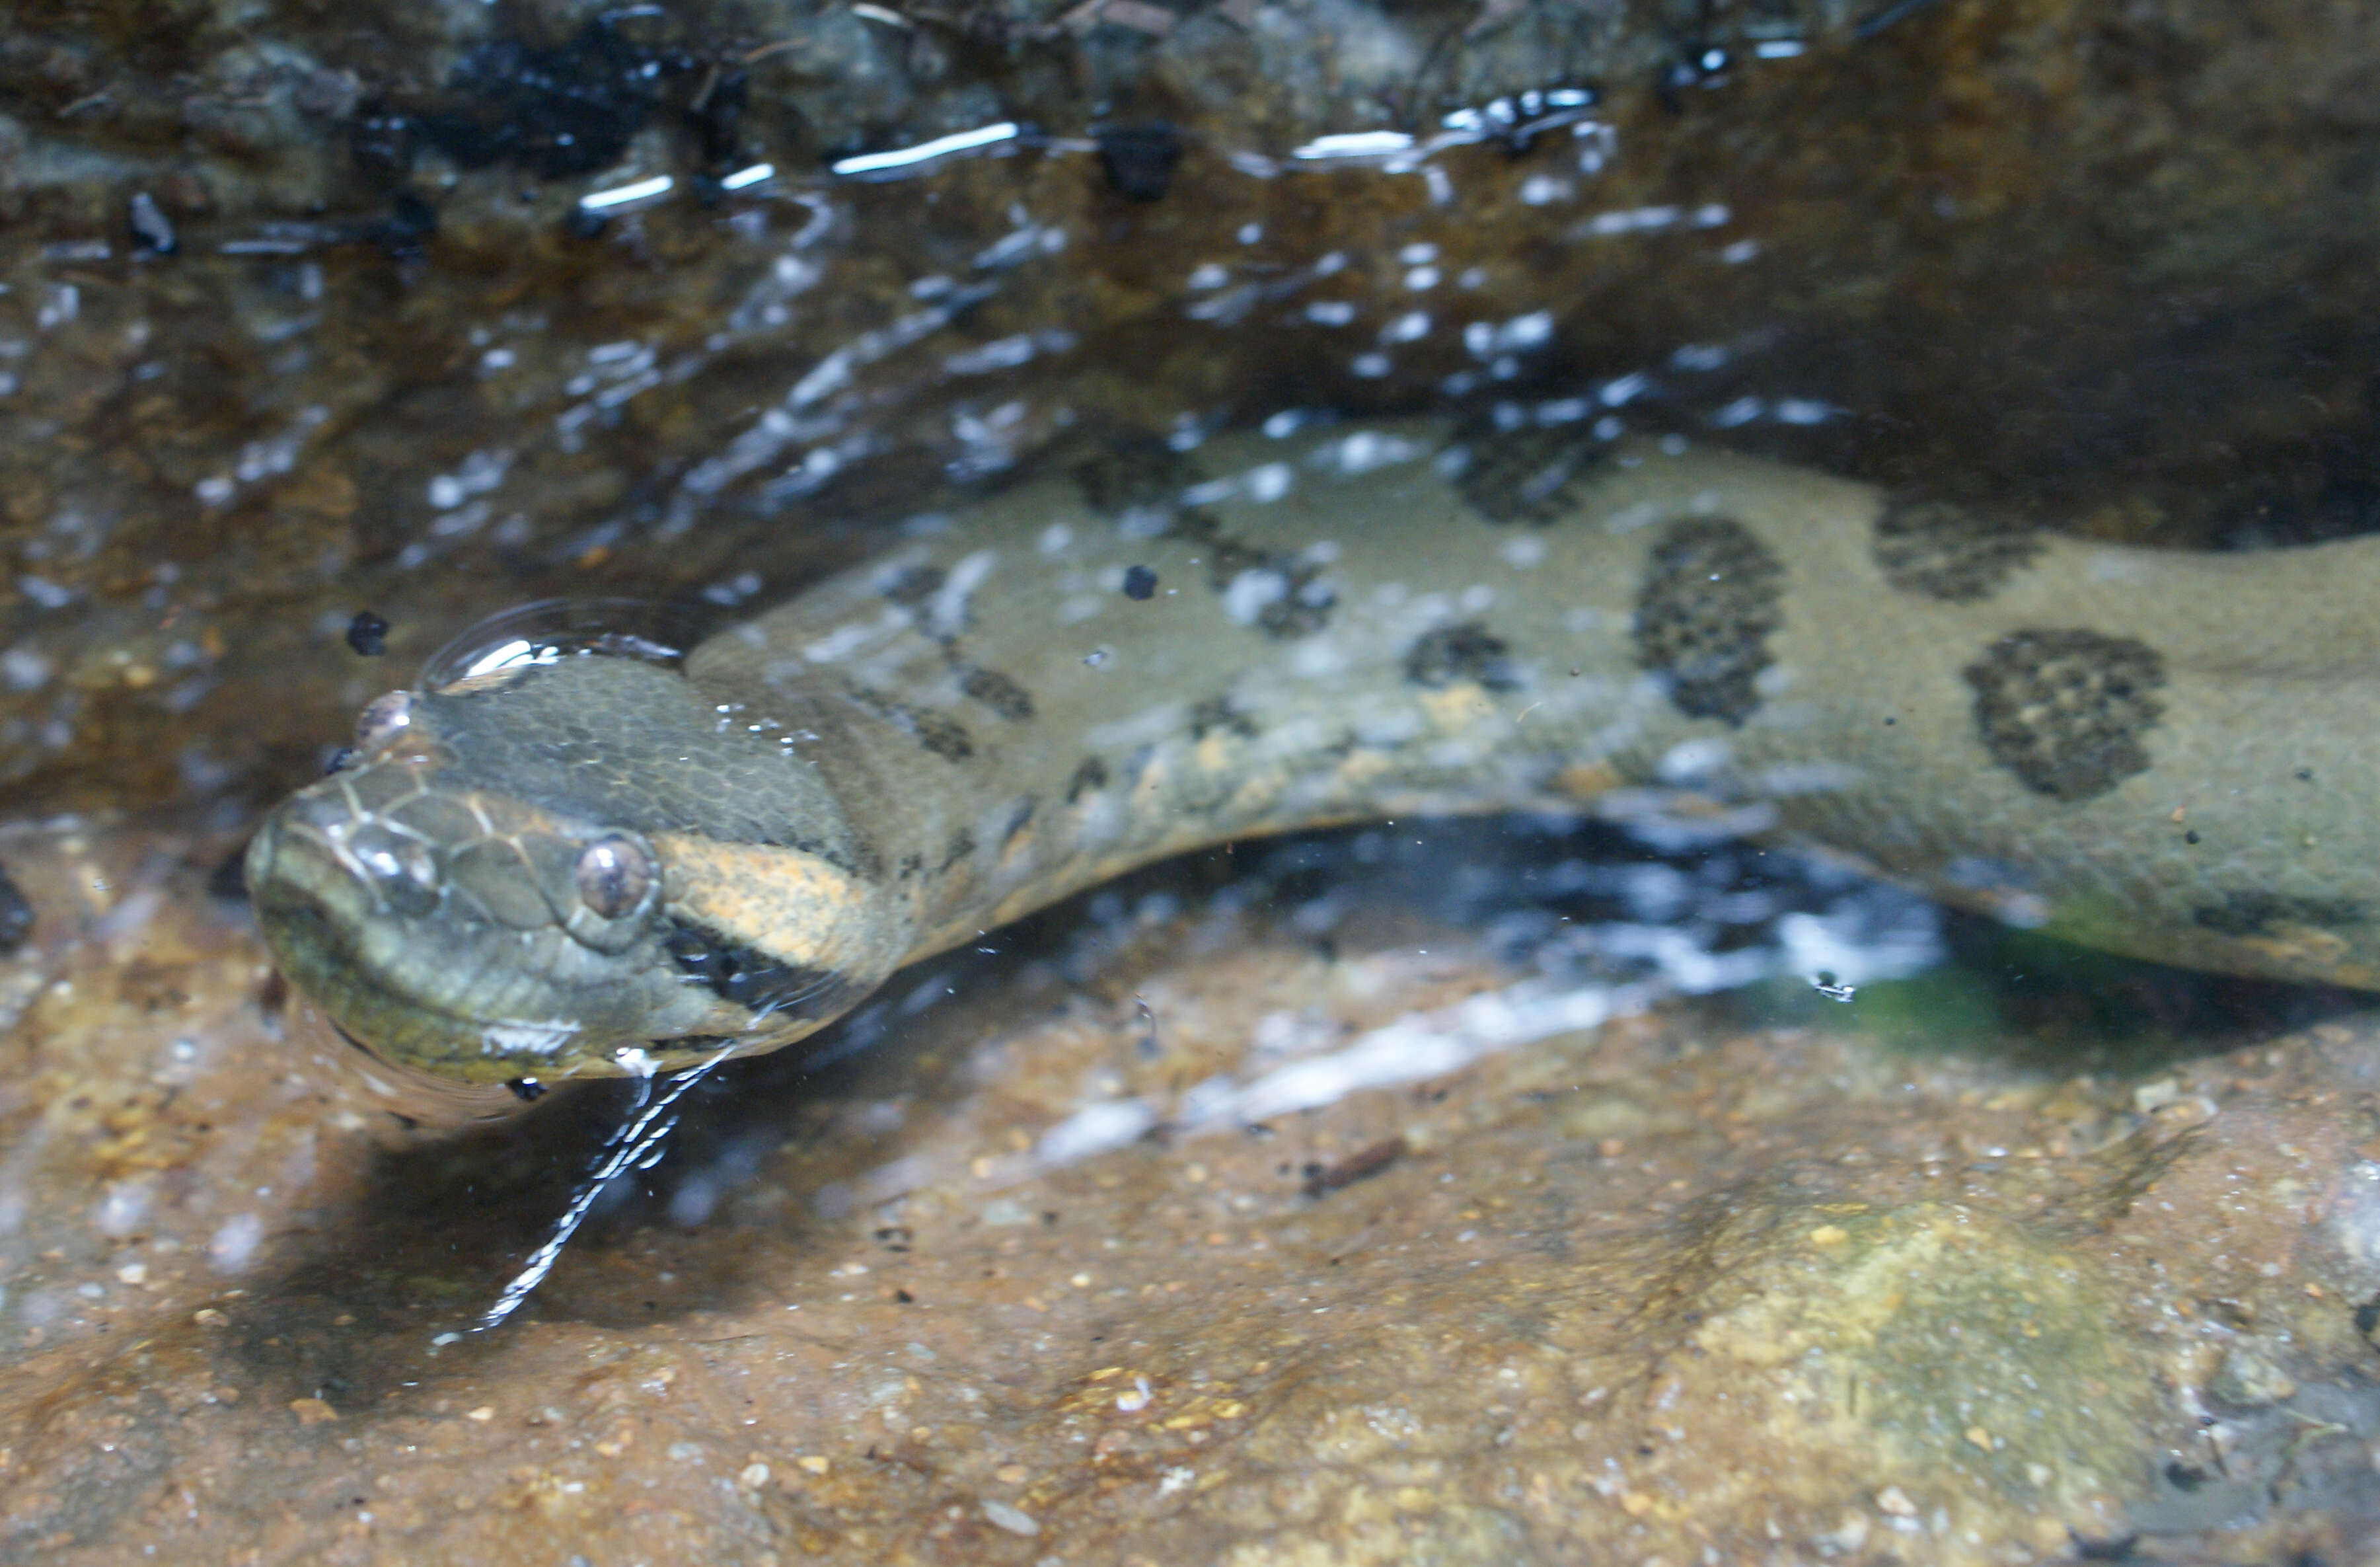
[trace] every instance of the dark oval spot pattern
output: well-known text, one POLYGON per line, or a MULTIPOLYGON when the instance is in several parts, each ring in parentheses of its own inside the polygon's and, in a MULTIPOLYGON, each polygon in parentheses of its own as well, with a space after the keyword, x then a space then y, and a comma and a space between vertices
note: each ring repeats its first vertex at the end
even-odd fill
POLYGON ((2226 890, 2221 903, 2193 909, 2193 921, 2201 928, 2233 937, 2271 937, 2284 935, 2290 927, 2335 928, 2364 924, 2371 912, 2354 900, 2302 897, 2260 890, 2226 890))
POLYGON ((1011 722, 1024 722, 1034 717, 1035 708, 1029 691, 1014 678, 995 670, 978 667, 966 670, 960 679, 960 686, 965 695, 987 706, 1001 717, 1011 722))
MULTIPOLYGON (((1312 635, 1328 626, 1336 597, 1320 580, 1321 565, 1254 549, 1228 536, 1216 517, 1182 504, 1183 492, 1202 477, 1196 465, 1154 435, 1137 434, 1111 441, 1072 471, 1088 507, 1140 537, 1165 535, 1200 545, 1210 589, 1223 594, 1246 572, 1266 572, 1279 577, 1278 590, 1268 596, 1256 615, 1255 626, 1268 635, 1285 641, 1312 635)), ((1152 595, 1157 585, 1153 571, 1145 584, 1152 595)), ((1124 589, 1134 597, 1134 579, 1128 573, 1124 589)))
POLYGON ((1090 456, 1071 469, 1087 507, 1099 515, 1118 519, 1129 512, 1145 509, 1170 512, 1179 507, 1182 492, 1204 477, 1196 464, 1184 455, 1172 449, 1162 437, 1137 431, 1102 442, 1090 456))
POLYGON ((2070 803, 2096 797, 2151 765, 2140 738, 2163 714, 2163 701, 2154 694, 2166 684, 2162 657, 2138 639, 2105 636, 2086 629, 2028 629, 2009 634, 1992 644, 1963 674, 1975 694, 1974 711, 1981 740, 1990 756, 2035 791, 2070 803))
POLYGON ((1581 426, 1570 425, 1500 430, 1491 419, 1478 419, 1457 429, 1448 449, 1463 453, 1461 468, 1451 482, 1463 500, 1488 522, 1547 526, 1574 510, 1573 484, 1606 461, 1608 449, 1581 426))
POLYGON ((1259 731, 1250 716, 1239 710, 1230 696, 1226 694, 1201 701, 1194 706, 1190 714, 1190 729, 1194 742, 1203 740, 1210 733, 1225 733, 1240 738, 1255 738, 1259 731))
POLYGON ((947 576, 941 567, 928 565, 906 567, 897 573, 882 589, 882 596, 892 602, 908 607, 917 606, 932 597, 943 585, 947 576))
POLYGON ((1335 593, 1319 579, 1323 569, 1319 563, 1270 553, 1246 546, 1222 533, 1220 522, 1202 512, 1183 512, 1171 530, 1172 536, 1201 545, 1208 565, 1209 588, 1217 593, 1229 593, 1243 575, 1264 573, 1269 589, 1256 614, 1255 626, 1271 637, 1287 641, 1313 634, 1324 628, 1336 603, 1335 593))
MULTIPOLYGON (((1264 604, 1257 615, 1257 626, 1268 635, 1283 641, 1310 636, 1325 628, 1337 601, 1334 590, 1317 580, 1322 567, 1312 564, 1269 565, 1257 568, 1280 576, 1283 586, 1281 594, 1264 604)), ((1218 591, 1228 591, 1231 582, 1219 584, 1218 591)))
POLYGON ((1159 583, 1158 574, 1147 565, 1134 565, 1125 571, 1122 583, 1122 589, 1125 597, 1135 601, 1146 601, 1153 597, 1159 583))
POLYGON ((938 713, 912 710, 906 712, 907 726, 921 747, 930 753, 953 762, 965 761, 974 754, 972 736, 963 723, 938 713))
POLYGON ((1515 689, 1521 683, 1509 656, 1508 645, 1475 621, 1439 628, 1417 638, 1403 662, 1408 680, 1429 688, 1444 688, 1462 682, 1475 682, 1491 692, 1515 689))
POLYGON ((1873 551, 1877 566, 1892 588, 1949 602, 1973 602, 1988 598, 2013 574, 2031 564, 2043 546, 2033 530, 2009 526, 1945 501, 1903 497, 1888 503, 1875 522, 1873 551))
POLYGON ((1755 677, 1772 662, 1765 639, 1781 625, 1782 564, 1746 526, 1729 517, 1673 520, 1655 541, 1638 598, 1633 631, 1640 667, 1667 680, 1671 703, 1689 717, 1715 718, 1738 726, 1761 705, 1755 677))
POLYGON ((1109 773, 1105 762, 1098 756, 1089 756, 1081 762, 1070 781, 1066 794, 1067 803, 1074 804, 1086 793, 1105 789, 1109 780, 1109 773))
POLYGON ((944 714, 914 707, 871 688, 855 685, 846 688, 846 695, 855 704, 891 722, 929 752, 955 763, 971 759, 975 749, 971 734, 963 723, 944 714))

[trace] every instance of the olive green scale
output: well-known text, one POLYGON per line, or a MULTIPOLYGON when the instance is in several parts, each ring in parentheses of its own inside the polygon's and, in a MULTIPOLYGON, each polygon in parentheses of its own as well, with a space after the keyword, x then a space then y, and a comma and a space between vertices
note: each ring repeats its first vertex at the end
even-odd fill
POLYGON ((249 881, 275 956, 344 1029, 393 1062, 485 1083, 639 1072, 783 1044, 823 1026, 898 967, 1135 866, 1206 844, 1371 818, 1523 808, 1713 810, 1773 836, 1818 844, 1942 896, 2107 949, 2214 969, 2380 988, 2380 871, 2372 796, 2380 648, 2371 613, 2380 545, 2351 541, 2249 556, 2151 553, 2055 538, 1947 504, 1673 442, 1601 444, 1575 427, 1502 431, 1414 422, 1215 441, 1187 456, 1141 443, 918 526, 898 549, 668 661, 553 649, 374 705, 352 763, 275 809, 250 850, 249 881))

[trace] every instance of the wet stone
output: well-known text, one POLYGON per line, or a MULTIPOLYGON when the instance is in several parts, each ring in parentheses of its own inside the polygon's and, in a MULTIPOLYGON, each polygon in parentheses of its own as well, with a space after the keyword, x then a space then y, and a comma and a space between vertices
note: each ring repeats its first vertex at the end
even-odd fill
MULTIPOLYGON (((2354 1216, 2371 1206, 2359 1122, 2330 1108, 2379 1044, 2361 1018, 2180 1063, 2142 1091, 2123 1078, 2046 1077, 1998 1046, 1908 1052, 1873 1035, 1800 1024, 1745 1030, 1717 1007, 1672 1006, 1248 1124, 1179 1118, 1166 1138, 1090 1132, 1119 1105, 1175 1105, 1175 1084, 1259 1081, 1293 1051, 1305 1072, 1514 980, 1465 936, 1387 911, 1342 930, 1332 953, 1236 912, 1160 915, 1077 988, 1013 967, 827 1074, 771 1057, 690 1094, 665 1158, 567 1250, 551 1281, 497 1337, 468 1331, 623 1111, 615 1089, 560 1093, 477 1132, 409 1127, 373 1069, 261 979, 252 935, 189 879, 148 909, 137 964, 74 946, 46 955, 3 1087, 44 1093, 64 1134, 20 1144, 18 1179, 84 1197, 29 1209, 1 1323, 12 1358, 1 1499, 12 1543, 71 1563, 270 1549, 318 1561, 359 1539, 409 1560, 688 1559, 976 1561, 1026 1537, 1097 1559, 1515 1561, 1890 1551, 1903 1561, 1991 1563, 2129 1537, 2246 1561, 2337 1551, 2362 1539, 2380 1421, 2354 1306, 2372 1271, 2354 1216), (202 1483, 216 1500, 193 1517, 173 1499, 202 1483)), ((11 868, 36 899, 95 919, 141 862, 136 833, 20 837, 11 868)))
MULTIPOLYGON (((2116 1327, 2110 1281, 2089 1257, 1961 1205, 1923 1203, 1895 1209, 1827 1201, 1734 1207, 1691 1244, 1697 1260, 1681 1307, 1697 1348, 1746 1372, 1763 1424, 1798 1452, 1835 1448, 1846 1468, 1951 1512, 1996 1513, 1995 1533, 2007 1529, 2006 1510, 2029 1506, 2076 1516, 2139 1488, 2137 1440, 2157 1394, 2154 1364, 2140 1342, 2116 1327)), ((1725 1370, 1713 1378, 1735 1385, 1740 1410, 1747 1390, 1725 1370)))
MULTIPOLYGON (((2066 4, 2013 31, 1998 11, 1916 6, 1876 34, 1826 6, 1738 8, 1685 30, 1666 0, 1595 12, 1457 3, 1242 7, 969 6, 917 29, 844 7, 498 10, 362 0, 331 13, 281 6, 252 29, 159 31, 140 8, 112 3, 28 17, 1 60, 0 540, 15 565, 0 616, 0 784, 30 813, 173 802, 188 784, 254 801, 303 783, 359 694, 326 650, 360 601, 434 643, 479 616, 540 598, 695 596, 741 577, 795 583, 870 554, 885 529, 1057 452, 1083 424, 1139 429, 1184 466, 1202 431, 1299 407, 1354 418, 1439 399, 1481 431, 1464 483, 1488 516, 1558 522, 1610 428, 1706 431, 1913 492, 1921 480, 1974 507, 2166 541, 2314 540, 2369 526, 2368 380, 2334 324, 2374 316, 2374 279, 2334 261, 2361 201, 2276 200, 2258 128, 2300 116, 2359 125, 2370 40, 2320 9, 2268 26, 2234 8, 2105 19, 2066 4), (876 185, 827 173, 844 155, 1009 124, 1016 138, 876 185), (1409 167, 1324 141, 1407 117, 1465 140, 1409 167), (1657 85, 1707 47, 1727 64, 1679 89, 1657 85)), ((1973 592, 2004 571, 2007 547, 1933 516, 1903 517, 1919 591, 1973 592)), ((2292 140, 2288 189, 2362 192, 2355 135, 2292 140)), ((1274 625, 1305 636, 1318 614, 1291 595, 1274 625)))

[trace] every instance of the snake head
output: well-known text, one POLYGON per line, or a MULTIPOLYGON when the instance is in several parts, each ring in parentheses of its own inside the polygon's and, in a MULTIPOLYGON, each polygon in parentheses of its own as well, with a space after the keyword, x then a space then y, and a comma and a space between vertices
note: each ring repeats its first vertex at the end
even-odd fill
POLYGON ((685 759, 694 739, 649 732, 693 701, 677 674, 626 661, 588 657, 426 692, 393 692, 364 711, 354 749, 333 774, 285 801, 267 816, 246 855, 245 874, 266 941, 290 979, 319 1002, 348 1038, 392 1063, 468 1082, 551 1081, 669 1069, 733 1050, 767 1049, 810 1031, 849 1002, 822 982, 787 988, 790 976, 701 917, 702 874, 686 849, 715 847, 661 803, 700 789, 622 764, 621 756, 685 759))

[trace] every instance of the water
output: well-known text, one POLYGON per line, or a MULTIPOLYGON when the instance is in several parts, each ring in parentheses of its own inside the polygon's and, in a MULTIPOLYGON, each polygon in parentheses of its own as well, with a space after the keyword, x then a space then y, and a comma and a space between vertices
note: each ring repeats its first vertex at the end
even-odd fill
POLYGON ((363 705, 480 618, 536 601, 619 598, 733 619, 1121 430, 1191 453, 1214 435, 1439 410, 1484 427, 1692 438, 2131 542, 2268 547, 2370 528, 2367 38, 2308 9, 2203 17, 2076 6, 1638 6, 1600 34, 1579 12, 1232 5, 956 19, 894 9, 629 12, 517 39, 483 6, 270 18, 281 64, 194 33, 133 53, 104 28, 30 16, 8 100, 10 231, 0 250, 0 486, 12 593, 0 607, 0 858, 35 916, 27 946, 0 961, 0 1273, 10 1549, 112 1561, 200 1532, 206 1550, 550 1559, 556 1537, 593 1561, 1255 1550, 1232 1517, 1293 1481, 1334 1500, 1265 1527, 1339 1548, 1350 1497, 1395 1495, 1404 1537, 1469 1561, 1779 1549, 1948 1560, 2121 1542, 2232 1554, 2350 1550, 2373 1508, 2358 1305, 2380 1290, 2361 1236, 2371 1038, 2357 997, 2117 964, 1930 905, 1831 864, 1661 820, 1399 823, 1220 850, 1152 869, 904 975, 813 1048, 674 1084, 638 1110, 601 1088, 462 1133, 405 1124, 266 975, 245 917, 206 882, 270 799, 315 775, 363 705), (2032 1377, 2091 1390, 2080 1425, 1960 1391, 2032 1377), (586 1225, 534 1295, 507 1293, 560 1215, 586 1225), (134 105, 172 103, 188 167, 158 159, 134 105), (1838 1363, 1889 1394, 1842 1421, 1838 1363), (621 1126, 679 1118, 657 1165, 621 1126), (390 623, 377 659, 347 640, 359 610, 390 623))

